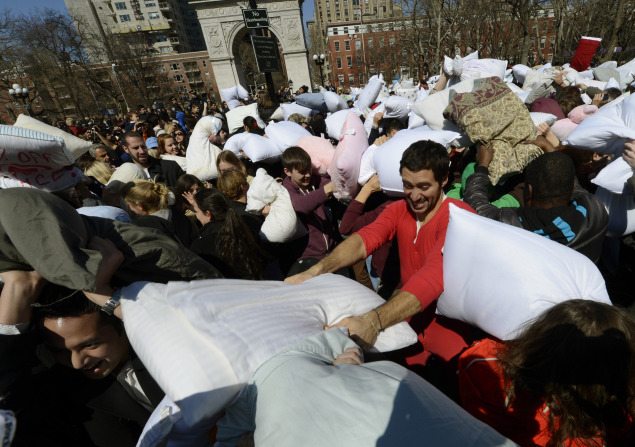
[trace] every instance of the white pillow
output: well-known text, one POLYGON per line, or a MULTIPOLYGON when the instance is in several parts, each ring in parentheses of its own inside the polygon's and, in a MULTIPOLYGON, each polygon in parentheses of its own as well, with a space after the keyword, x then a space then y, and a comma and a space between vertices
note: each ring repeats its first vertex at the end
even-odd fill
POLYGON ((279 159, 282 153, 279 147, 271 139, 252 133, 247 133, 243 141, 243 145, 242 149, 244 153, 252 162, 271 161, 279 159))
POLYGON ((408 123, 408 129, 412 129, 420 127, 426 124, 424 119, 419 116, 415 113, 414 112, 410 112, 408 116, 409 116, 408 123))
POLYGON ((97 206, 93 206, 81 207, 76 210, 80 215, 98 217, 123 222, 130 223, 131 219, 128 213, 122 209, 117 207, 102 205, 97 206))
POLYGON ((469 54, 462 58, 461 56, 457 55, 453 59, 447 56, 444 56, 443 69, 444 73, 449 77, 460 77, 463 73, 464 65, 469 61, 478 60, 478 51, 469 54))
POLYGON ((284 120, 284 114, 282 108, 279 106, 272 114, 270 117, 270 120, 279 121, 284 120))
POLYGON ((346 109, 331 113, 325 120, 328 136, 338 141, 340 140, 342 128, 350 110, 346 109))
POLYGON ((246 132, 242 132, 234 135, 229 138, 225 143, 222 150, 228 150, 232 152, 237 155, 241 155, 241 151, 243 150, 243 146, 247 137, 250 134, 246 132))
POLYGON ((444 291, 437 302, 437 313, 452 318, 467 322, 502 340, 513 339, 525 325, 554 305, 572 299, 586 299, 611 304, 601 273, 587 257, 570 248, 527 230, 492 220, 450 205, 450 215, 443 255, 444 291))
POLYGON ((403 191, 402 179, 399 170, 399 165, 403 152, 413 143, 419 141, 428 140, 437 142, 448 148, 453 141, 460 137, 460 133, 449 131, 437 131, 424 127, 419 127, 421 128, 401 130, 385 143, 378 147, 375 152, 374 161, 374 166, 377 171, 382 189, 388 194, 397 195, 401 195, 403 191))
POLYGON ((20 114, 14 124, 14 126, 33 130, 54 136, 60 137, 64 140, 65 146, 64 151, 70 161, 68 164, 72 164, 78 157, 82 155, 90 149, 92 145, 92 143, 77 137, 56 127, 49 125, 29 116, 22 114, 20 114))
POLYGON ((462 81, 487 77, 498 77, 499 79, 504 80, 507 66, 507 60, 487 59, 477 59, 464 62, 462 73, 460 77, 462 81))
POLYGON ((583 120, 569 135, 564 144, 608 154, 616 154, 621 153, 625 141, 635 138, 635 95, 631 95, 625 98, 621 97, 604 106, 597 112, 583 120))
POLYGON ((512 67, 512 71, 515 78, 517 82, 521 85, 524 83, 525 78, 527 74, 531 69, 531 68, 525 65, 521 64, 517 64, 512 67))
POLYGON ((176 162, 181 168, 183 171, 187 171, 187 161, 186 157, 174 155, 167 154, 163 154, 159 156, 162 159, 176 162))
POLYGON ((236 85, 231 87, 220 90, 220 94, 222 99, 227 102, 234 100, 247 99, 249 98, 249 94, 245 88, 240 85, 236 85))
POLYGON ((364 185, 371 177, 377 173, 374 163, 374 159, 375 153, 378 147, 373 144, 368 147, 364 152, 361 157, 359 173, 358 180, 358 185, 364 185))
POLYGON ((385 83, 383 79, 383 74, 372 76, 364 88, 358 96, 355 104, 358 109, 363 113, 368 113, 370 107, 376 100, 385 83))
POLYGON ((443 113, 450 102, 450 92, 451 90, 457 93, 471 92, 473 90, 475 81, 473 78, 456 84, 449 88, 430 95, 422 101, 415 103, 412 110, 425 120, 427 125, 434 130, 448 130, 460 132, 460 129, 451 121, 444 118, 443 113))
POLYGON ((270 211, 261 227, 261 237, 270 242, 282 243, 288 241, 296 239, 306 234, 306 230, 298 219, 290 199, 288 191, 272 177, 268 175, 264 169, 260 168, 257 172, 251 183, 247 193, 247 201, 246 210, 259 212, 266 206, 271 206, 270 211))
POLYGON ((222 150, 209 141, 209 136, 216 133, 222 124, 219 118, 211 116, 203 116, 196 124, 190 137, 186 154, 187 173, 195 176, 203 181, 214 179, 218 176, 216 164, 216 159, 222 150))
POLYGON ((255 118, 260 128, 264 129, 265 125, 258 113, 258 103, 252 103, 252 104, 237 107, 227 112, 226 115, 229 133, 232 134, 243 127, 243 119, 248 116, 255 118))
POLYGON ((621 66, 617 67, 617 70, 620 74, 621 82, 626 84, 630 84, 635 78, 635 58, 630 61, 626 63, 621 66))
POLYGON ((417 91, 417 93, 416 98, 414 102, 417 102, 422 100, 429 96, 430 92, 427 90, 422 88, 417 91))
MULTIPOLYGON (((410 101, 411 103, 416 101, 419 93, 419 88, 415 87, 404 88, 402 82, 402 87, 394 90, 396 96, 405 98, 406 99, 410 101)), ((421 89, 424 91, 426 90, 421 89)))
MULTIPOLYGON (((320 275, 300 285, 289 285, 278 281, 210 280, 161 284, 138 282, 122 289, 122 310, 126 333, 137 355, 166 395, 177 404, 186 423, 191 426, 213 416, 230 403, 247 383, 258 367, 277 353, 292 346, 308 336, 320 333, 325 325, 331 325, 348 316, 362 314, 385 302, 372 291, 356 282, 338 275, 320 275)), ((380 351, 390 351, 408 346, 416 342, 417 336, 407 323, 400 323, 381 332, 374 347, 380 351)))
POLYGON ((310 110, 324 111, 327 107, 325 103, 325 99, 323 93, 304 93, 295 97, 295 101, 298 105, 312 109, 310 110))
POLYGON ((626 182, 634 175, 633 169, 628 165, 624 159, 620 156, 602 169, 591 182, 615 194, 622 194, 624 191, 626 182))
POLYGON ((311 136, 310 132, 297 123, 286 121, 282 121, 280 122, 268 124, 265 129, 265 133, 278 147, 282 152, 289 147, 297 145, 297 142, 302 138, 306 136, 311 136))
POLYGON ((408 116, 410 109, 412 105, 412 102, 406 98, 394 95, 389 97, 384 103, 385 109, 384 118, 396 118, 401 120, 405 120, 408 116))
POLYGON ((21 182, 29 184, 39 189, 50 191, 59 191, 75 185, 83 175, 79 169, 70 167, 74 160, 74 156, 66 149, 64 141, 61 137, 19 127, 4 125, 0 125, 0 173, 21 182))
POLYGON ((555 115, 549 113, 539 112, 530 112, 531 120, 532 118, 533 124, 537 126, 543 123, 547 123, 550 126, 554 124, 557 119, 555 115))
POLYGON ((226 102, 229 110, 232 110, 243 105, 242 104, 238 99, 232 99, 226 102))
POLYGON ((300 105, 294 102, 294 103, 285 104, 281 104, 281 108, 283 113, 283 117, 285 121, 293 114, 297 113, 303 116, 308 118, 311 116, 312 110, 309 108, 300 105))
POLYGON ((333 113, 338 111, 343 110, 348 108, 346 101, 340 96, 334 92, 328 91, 324 91, 323 94, 325 103, 327 108, 329 112, 333 113))
POLYGON ((607 232, 607 236, 620 237, 635 232, 635 198, 631 190, 626 190, 621 194, 615 194, 599 186, 594 195, 604 204, 609 216, 609 222, 607 232))
POLYGON ((363 124, 368 137, 370 135, 373 124, 375 114, 382 112, 385 112, 385 103, 381 103, 373 109, 368 111, 366 114, 364 123, 363 124))

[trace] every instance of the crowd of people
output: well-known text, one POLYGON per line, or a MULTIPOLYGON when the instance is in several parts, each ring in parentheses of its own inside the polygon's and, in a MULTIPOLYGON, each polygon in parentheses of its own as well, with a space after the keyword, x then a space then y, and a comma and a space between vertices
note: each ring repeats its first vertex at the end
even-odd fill
MULTIPOLYGON (((65 172, 77 167, 84 174, 58 190, 11 184, 21 178, 5 169, 6 182, 0 192, 0 387, 1 445, 135 445, 149 417, 165 394, 127 340, 120 289, 137 281, 162 283, 220 278, 283 281, 291 287, 328 273, 341 275, 379 294, 386 302, 359 315, 349 315, 301 348, 266 362, 238 398, 201 431, 182 445, 415 445, 429 437, 432 445, 600 446, 635 446, 635 322, 626 308, 633 303, 633 236, 608 232, 611 211, 597 198, 592 180, 606 165, 620 158, 635 172, 635 139, 624 138, 616 155, 566 145, 548 123, 539 123, 521 143, 538 149, 521 168, 500 180, 493 176, 504 150, 494 139, 474 138, 467 146, 446 145, 428 139, 405 146, 397 167, 403 194, 388 194, 377 171, 367 178, 346 198, 332 171, 320 172, 313 154, 300 144, 286 145, 274 159, 252 161, 245 150, 223 150, 229 139, 244 133, 271 138, 260 123, 278 119, 269 99, 241 97, 218 105, 205 101, 136 107, 123 118, 68 118, 55 126, 91 144, 65 172), (582 254, 600 268, 614 305, 572 296, 548 309, 511 340, 501 340, 474 325, 437 314, 436 303, 454 272, 444 271, 443 251, 452 208, 457 208, 529 231, 582 254), (281 242, 266 236, 261 229, 277 205, 272 201, 255 210, 249 206, 251 187, 262 171, 282 187, 293 208, 298 230, 281 242), (390 353, 370 353, 381 332, 405 320, 418 335, 417 344, 390 353), (230 110, 257 103, 258 116, 244 116, 241 128, 229 127, 230 110), (396 389, 406 406, 370 395, 369 389, 396 389), (211 166, 193 166, 194 152, 204 148, 213 159, 211 166), (331 427, 325 415, 340 404, 345 409, 331 427), (353 372, 368 362, 359 378, 353 372)), ((627 99, 635 84, 603 90, 567 82, 563 71, 555 70, 548 83, 522 111, 547 112, 562 120, 590 100, 597 110, 627 99)), ((380 104, 376 94, 368 110, 355 110, 352 94, 339 107, 366 121, 365 151, 378 151, 409 127, 409 117, 370 112, 380 104)), ((292 112, 285 120, 336 147, 346 132, 337 140, 328 126, 326 108, 306 114, 292 112)), ((412 86, 426 98, 444 94, 454 84, 451 72, 412 86)), ((305 87, 287 100, 319 94, 305 87)), ((397 88, 385 92, 385 99, 400 94, 397 88)), ((635 176, 629 177, 626 188, 635 188, 635 176)), ((496 96, 496 78, 487 88, 496 96)))

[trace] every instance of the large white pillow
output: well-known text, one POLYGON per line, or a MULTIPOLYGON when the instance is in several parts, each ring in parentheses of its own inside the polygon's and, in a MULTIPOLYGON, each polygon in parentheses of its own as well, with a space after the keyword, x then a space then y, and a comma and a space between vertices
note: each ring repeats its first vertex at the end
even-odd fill
POLYGON ((403 188, 401 176, 399 170, 399 165, 403 152, 413 143, 419 141, 428 140, 437 142, 448 148, 453 141, 460 137, 459 132, 430 130, 427 126, 418 128, 401 130, 385 143, 378 147, 375 152, 374 161, 374 166, 378 173, 382 189, 388 194, 399 195, 403 194, 403 188))
POLYGON ((249 98, 249 94, 245 88, 240 85, 236 85, 231 87, 220 90, 220 94, 222 99, 227 102, 234 100, 247 99, 249 98))
POLYGON ((521 64, 517 64, 512 67, 512 71, 515 78, 517 82, 521 85, 524 83, 525 78, 527 74, 531 69, 531 68, 525 65, 521 64))
POLYGON ((366 85, 358 96, 355 105, 364 115, 369 111, 370 107, 376 100, 385 83, 383 79, 383 75, 375 75, 371 77, 366 85))
POLYGON ((366 114, 364 124, 363 122, 364 128, 369 137, 372 129, 374 118, 376 114, 385 112, 385 103, 381 103, 373 109, 369 110, 366 114))
POLYGON ((258 112, 258 103, 252 103, 252 104, 237 107, 227 112, 226 115, 229 133, 232 134, 243 127, 243 119, 249 116, 255 118, 260 128, 264 129, 265 125, 258 112))
POLYGON ((444 73, 449 77, 461 77, 463 72, 464 66, 468 61, 478 60, 478 51, 469 54, 464 57, 457 55, 453 58, 447 57, 449 56, 444 56, 443 69, 444 73))
POLYGON ((243 148, 244 143, 249 133, 245 132, 241 132, 234 135, 229 138, 225 143, 222 150, 228 150, 232 152, 237 155, 240 155, 243 148))
POLYGON ((497 77, 504 81, 507 65, 507 60, 487 59, 476 59, 464 62, 462 73, 460 77, 462 81, 470 79, 477 79, 487 77, 497 77))
POLYGON ((268 175, 264 169, 260 168, 257 172, 250 185, 247 195, 247 200, 246 211, 252 211, 259 212, 266 206, 270 206, 270 211, 261 227, 261 237, 270 242, 281 243, 296 239, 306 234, 306 229, 298 219, 292 204, 288 191, 272 177, 268 175))
MULTIPOLYGON (((320 276, 299 285, 289 285, 278 281, 210 280, 162 284, 138 282, 122 289, 122 310, 126 333, 136 353, 166 395, 177 404, 186 423, 191 426, 220 412, 244 387, 258 367, 277 353, 292 346, 308 336, 320 333, 325 325, 331 325, 348 316, 361 314, 381 305, 384 301, 372 291, 356 282, 341 276, 329 274, 320 276)), ((381 332, 374 347, 380 351, 390 351, 408 346, 417 341, 416 335, 406 323, 400 323, 381 332)))
POLYGON ((189 140, 186 156, 187 173, 195 176, 204 181, 217 178, 218 174, 216 164, 216 159, 222 150, 218 147, 209 141, 209 136, 218 132, 222 126, 222 122, 218 118, 211 116, 204 116, 196 123, 189 140))
POLYGON ((58 191, 68 188, 77 184, 82 175, 79 169, 71 167, 75 157, 66 148, 62 138, 37 131, 14 126, 0 125, 0 173, 21 182, 29 184, 39 189, 50 191, 58 191))
POLYGON ((583 120, 569 135, 564 144, 604 153, 613 154, 621 153, 625 141, 635 138, 635 95, 630 95, 624 99, 621 97, 604 106, 597 112, 583 120))
POLYGON ((14 126, 33 130, 55 136, 60 137, 64 140, 65 146, 64 152, 66 153, 70 161, 68 164, 72 164, 77 158, 87 152, 91 148, 92 143, 77 137, 56 127, 49 125, 29 116, 22 114, 20 114, 14 124, 14 126))
POLYGON ((281 104, 282 111, 284 120, 288 120, 289 116, 296 114, 296 113, 308 118, 311 117, 312 109, 302 106, 294 102, 294 103, 285 104, 281 104))
POLYGON ((325 101, 324 93, 304 93, 295 97, 295 101, 298 105, 309 108, 309 109, 324 112, 327 108, 325 101))
POLYGON ((334 92, 328 91, 324 91, 323 94, 327 109, 331 113, 346 109, 348 108, 346 101, 339 95, 334 92))
POLYGON ((242 149, 245 155, 253 162, 268 161, 272 161, 280 158, 282 152, 278 146, 269 138, 264 137, 257 134, 247 133, 243 141, 243 145, 242 149))
POLYGON ((331 113, 325 120, 328 136, 338 141, 339 141, 342 135, 341 134, 342 129, 347 116, 350 110, 346 109, 331 113))
POLYGON ((412 129, 420 127, 425 125, 426 124, 424 119, 419 116, 415 113, 411 111, 409 114, 408 125, 407 129, 412 129))
POLYGON ((159 156, 162 159, 176 162, 181 168, 182 170, 186 172, 187 168, 187 161, 186 157, 168 154, 163 154, 159 156))
POLYGON ((630 61, 616 68, 620 74, 621 82, 626 83, 624 84, 629 84, 635 80, 635 58, 630 61))
POLYGON ((599 186, 594 195, 604 204, 609 216, 609 222, 607 231, 607 235, 615 237, 620 237, 635 232, 635 197, 632 191, 626 189, 620 194, 613 193, 599 186))
POLYGON ((413 103, 406 98, 394 95, 390 97, 384 101, 385 110, 384 117, 387 118, 396 118, 401 120, 405 120, 408 116, 411 107, 413 103))
POLYGON ((450 215, 443 255, 444 291, 437 302, 437 312, 442 315, 467 322, 502 340, 513 339, 525 325, 554 305, 572 299, 586 299, 611 304, 601 273, 587 257, 570 248, 527 230, 492 220, 450 205, 450 215))
POLYGON ((360 163, 358 182, 359 185, 364 185, 371 177, 377 173, 374 163, 374 157, 378 146, 374 145, 370 145, 362 155, 360 163))
POLYGON ((279 121, 284 120, 284 114, 282 109, 280 106, 271 114, 270 119, 270 120, 279 121))
POLYGON ((539 112, 530 112, 531 120, 532 118, 533 124, 537 126, 543 123, 547 123, 550 126, 554 124, 557 119, 555 115, 549 113, 539 112))
POLYGON ((311 136, 310 132, 297 123, 286 121, 282 121, 280 122, 268 124, 265 129, 265 133, 278 147, 282 151, 291 146, 295 146, 300 139, 307 136, 311 136))
POLYGON ((634 174, 633 170, 624 159, 620 156, 602 169, 591 182, 615 194, 622 194, 624 191, 626 183, 634 174))

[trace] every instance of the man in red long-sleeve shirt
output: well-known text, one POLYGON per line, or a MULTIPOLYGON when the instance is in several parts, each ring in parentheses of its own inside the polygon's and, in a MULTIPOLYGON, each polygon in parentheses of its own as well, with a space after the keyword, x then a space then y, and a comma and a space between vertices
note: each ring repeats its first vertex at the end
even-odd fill
POLYGON ((448 362, 468 345, 461 335, 440 324, 434 314, 437 299, 443 290, 443 261, 442 254, 449 217, 449 203, 473 211, 469 206, 457 200, 444 197, 443 188, 448 179, 449 159, 446 149, 438 143, 427 141, 413 143, 404 153, 400 165, 405 198, 390 205, 380 214, 376 220, 345 240, 328 256, 307 271, 286 279, 290 283, 299 283, 318 275, 335 271, 365 258, 384 243, 396 237, 399 248, 402 287, 399 292, 384 304, 362 315, 347 318, 337 325, 349 328, 350 334, 364 344, 373 345, 380 331, 420 313, 429 317, 413 319, 410 323, 418 333, 426 354, 415 359, 417 363, 426 362, 431 353, 448 362))

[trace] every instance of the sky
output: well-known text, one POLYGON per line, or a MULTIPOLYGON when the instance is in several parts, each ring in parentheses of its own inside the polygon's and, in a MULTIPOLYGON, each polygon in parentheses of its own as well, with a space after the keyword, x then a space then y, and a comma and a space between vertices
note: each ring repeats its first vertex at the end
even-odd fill
MULTIPOLYGON (((48 8, 61 11, 66 13, 66 8, 63 0, 0 0, 0 10, 7 9, 15 13, 28 13, 39 8, 48 8)), ((303 9, 304 21, 309 20, 313 18, 314 14, 314 4, 313 0, 304 0, 303 9)))

